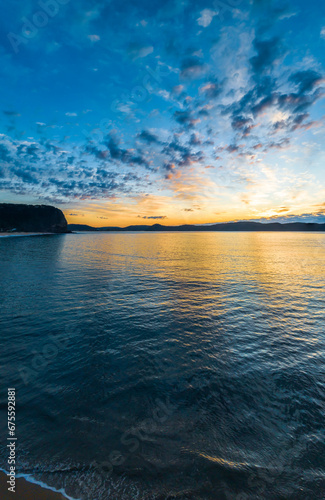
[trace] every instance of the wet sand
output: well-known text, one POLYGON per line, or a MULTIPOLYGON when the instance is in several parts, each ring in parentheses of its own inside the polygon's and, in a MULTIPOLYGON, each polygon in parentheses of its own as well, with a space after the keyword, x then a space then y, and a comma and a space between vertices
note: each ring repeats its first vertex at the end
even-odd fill
POLYGON ((55 492, 49 489, 44 488, 36 484, 29 482, 24 478, 21 477, 16 479, 16 484, 15 493, 8 491, 9 484, 7 483, 8 477, 4 472, 0 471, 0 496, 1 500, 68 500, 65 496, 58 492, 55 492))

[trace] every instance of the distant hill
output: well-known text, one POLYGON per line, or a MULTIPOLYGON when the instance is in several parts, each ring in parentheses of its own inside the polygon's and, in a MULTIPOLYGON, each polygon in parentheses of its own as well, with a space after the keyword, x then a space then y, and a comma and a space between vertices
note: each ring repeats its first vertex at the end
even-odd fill
POLYGON ((67 222, 62 211, 55 207, 46 205, 7 204, 3 202, 0 206, 0 231, 37 232, 64 233, 68 232, 67 222))
POLYGON ((194 225, 165 226, 157 223, 153 225, 132 225, 124 228, 118 227, 107 227, 95 228, 90 226, 74 224, 68 225, 68 230, 79 231, 101 231, 105 232, 112 231, 154 231, 158 232, 167 231, 181 232, 186 231, 204 232, 223 231, 266 231, 289 232, 304 232, 308 231, 319 232, 325 231, 325 224, 309 223, 298 222, 292 223, 262 223, 256 222, 244 221, 242 222, 234 222, 200 226, 194 225))
POLYGON ((72 231, 97 231, 97 228, 91 227, 93 226, 78 224, 69 224, 68 227, 69 230, 72 231))

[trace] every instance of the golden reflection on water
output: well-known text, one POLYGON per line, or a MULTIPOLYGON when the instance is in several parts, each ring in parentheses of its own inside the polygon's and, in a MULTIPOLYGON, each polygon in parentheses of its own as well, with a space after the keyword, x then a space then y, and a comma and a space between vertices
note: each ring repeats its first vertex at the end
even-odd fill
MULTIPOLYGON (((309 312, 309 306, 314 299, 320 300, 320 288, 324 282, 325 272, 325 233, 283 233, 267 232, 245 233, 212 233, 110 233, 70 235, 66 237, 62 257, 68 271, 80 266, 91 276, 92 269, 100 269, 104 275, 114 270, 114 277, 136 283, 146 276, 146 287, 150 282, 152 307, 169 304, 169 311, 177 311, 181 315, 187 314, 190 306, 197 321, 201 318, 222 316, 227 313, 235 314, 246 309, 248 315, 268 313, 274 322, 288 323, 293 314, 301 318, 309 312), (256 303, 260 304, 260 311, 256 312, 256 303)), ((139 294, 131 300, 145 303, 149 307, 148 294, 139 294)), ((119 304, 126 303, 129 299, 121 296, 119 304)))
POLYGON ((202 233, 183 233, 120 233, 80 234, 67 236, 65 241, 64 256, 72 266, 81 263, 86 266, 101 262, 103 269, 108 268, 112 259, 121 266, 129 267, 131 262, 134 270, 141 271, 141 268, 163 275, 177 275, 179 279, 199 281, 209 279, 218 279, 222 276, 240 275, 247 278, 254 278, 257 282, 270 283, 281 283, 285 286, 310 277, 321 280, 325 273, 325 233, 281 233, 271 232, 241 233, 237 232, 229 233, 216 232, 202 233))

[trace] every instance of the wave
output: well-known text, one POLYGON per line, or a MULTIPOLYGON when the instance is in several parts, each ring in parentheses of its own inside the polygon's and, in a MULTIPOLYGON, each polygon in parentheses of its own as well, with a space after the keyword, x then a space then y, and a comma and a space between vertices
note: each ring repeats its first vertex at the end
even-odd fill
MULTIPOLYGON (((79 498, 74 498, 68 495, 64 489, 63 488, 59 489, 52 487, 41 481, 36 479, 30 474, 23 473, 19 473, 15 475, 17 479, 21 478, 25 479, 28 483, 34 484, 41 487, 42 489, 51 491, 62 495, 68 500, 82 500, 79 498)), ((1 468, 0 467, 0 472, 1 472, 7 475, 7 471, 1 468)))

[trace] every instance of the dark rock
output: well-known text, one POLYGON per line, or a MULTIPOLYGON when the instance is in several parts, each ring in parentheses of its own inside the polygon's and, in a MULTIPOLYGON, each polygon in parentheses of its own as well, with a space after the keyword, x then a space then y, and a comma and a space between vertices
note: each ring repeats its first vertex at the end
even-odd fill
POLYGON ((67 222, 64 215, 61 210, 52 206, 42 205, 10 204, 0 204, 0 231, 6 231, 33 232, 68 233, 67 222))

